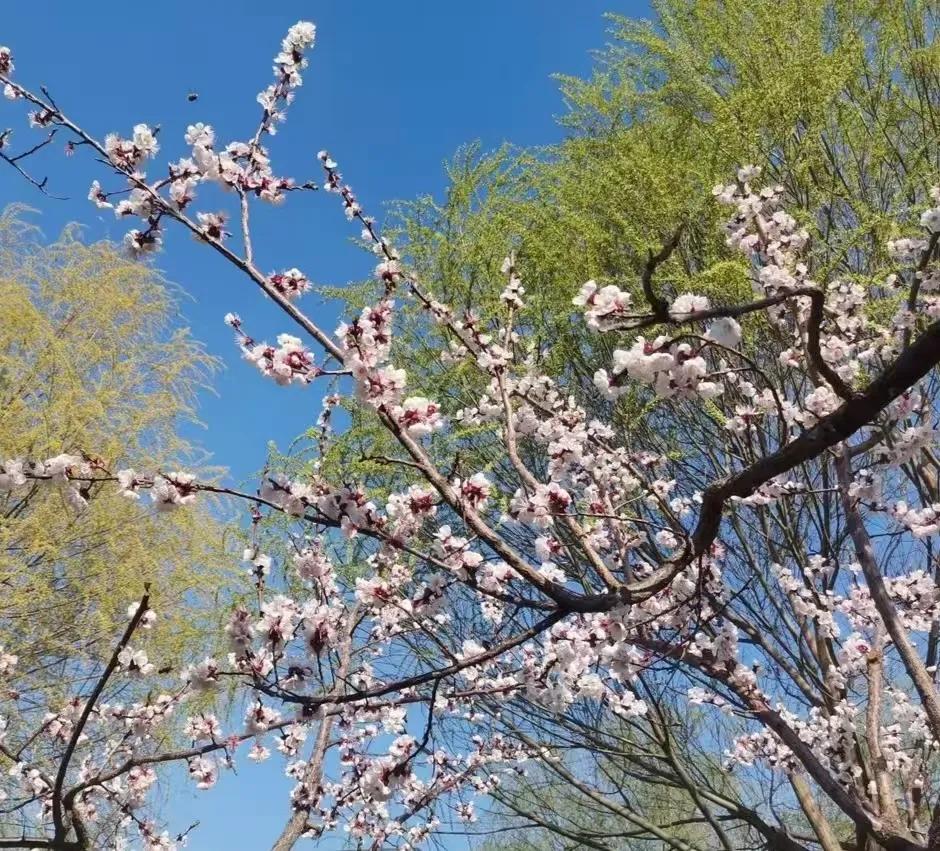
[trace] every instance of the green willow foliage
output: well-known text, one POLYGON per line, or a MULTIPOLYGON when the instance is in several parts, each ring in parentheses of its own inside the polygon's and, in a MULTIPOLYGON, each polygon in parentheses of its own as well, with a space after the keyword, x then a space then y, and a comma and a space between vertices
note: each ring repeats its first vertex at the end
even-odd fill
MULTIPOLYGON (((111 243, 84 244, 71 229, 49 245, 15 208, 0 214, 0 458, 45 459, 63 453, 88 453, 113 470, 134 464, 139 470, 195 468, 210 476, 202 450, 180 434, 181 425, 196 423, 197 394, 208 385, 218 364, 179 322, 175 295, 153 269, 127 259, 111 243)), ((214 606, 228 579, 225 527, 217 509, 205 501, 191 512, 157 513, 147 500, 133 502, 107 489, 89 489, 87 509, 75 512, 54 489, 34 489, 0 495, 0 644, 20 657, 15 686, 23 694, 35 694, 37 708, 65 700, 77 683, 96 678, 126 622, 128 605, 141 597, 147 582, 163 625, 150 640, 152 655, 176 674, 189 653, 209 648, 218 621, 214 606)), ((9 767, 0 757, 0 773, 9 767)))
MULTIPOLYGON (((72 228, 50 244, 25 219, 22 208, 0 212, 0 458, 44 459, 63 453, 90 453, 112 470, 133 465, 142 470, 191 468, 209 479, 220 472, 206 466, 205 452, 181 434, 181 426, 197 423, 197 394, 208 387, 218 364, 180 323, 175 294, 151 267, 131 261, 109 242, 86 244, 72 228)), ((147 498, 134 503, 109 488, 89 489, 86 509, 77 513, 54 488, 0 494, 0 646, 19 657, 15 676, 3 685, 20 693, 22 711, 40 717, 51 707, 63 706, 74 693, 91 690, 126 624, 128 604, 140 599, 148 582, 160 626, 138 640, 165 672, 164 687, 175 689, 181 667, 219 645, 220 603, 230 595, 232 553, 221 505, 204 500, 182 512, 156 512, 147 498)), ((18 837, 31 828, 24 809, 0 806, 0 839, 18 837)), ((19 779, 8 774, 15 761, 10 753, 0 755, 0 798, 19 795, 19 779)), ((141 698, 140 686, 121 684, 106 690, 104 699, 129 704, 141 698)), ((95 847, 111 848, 116 823, 112 818, 95 825, 95 847)), ((164 732, 185 743, 181 715, 164 732)), ((45 771, 53 775, 57 764, 51 757, 45 771)))
MULTIPOLYGON (((740 300, 751 293, 743 265, 726 250, 719 230, 723 215, 711 198, 711 188, 746 161, 763 166, 765 178, 783 183, 793 202, 787 207, 804 220, 814 234, 814 263, 821 269, 838 269, 843 278, 869 278, 886 267, 881 245, 891 235, 889 220, 916 207, 940 171, 936 141, 940 127, 940 47, 934 38, 939 10, 933 0, 658 0, 654 23, 611 16, 613 43, 598 53, 591 79, 557 78, 568 110, 561 121, 569 136, 556 146, 532 150, 503 149, 483 154, 475 144, 461 149, 447 167, 449 185, 442 200, 425 197, 393 207, 394 241, 429 291, 459 311, 472 303, 486 322, 500 316, 501 258, 514 249, 526 289, 520 342, 552 370, 576 375, 590 398, 593 371, 608 364, 614 340, 591 333, 572 316, 571 298, 586 279, 633 288, 648 256, 682 226, 680 247, 657 274, 657 285, 665 296, 693 289, 719 303, 740 300)), ((472 367, 441 363, 436 329, 414 309, 405 335, 416 356, 408 366, 410 388, 459 409, 479 380, 472 367)), ((389 466, 361 460, 382 454, 384 437, 351 412, 354 425, 336 451, 336 466, 381 481, 389 466)), ((647 400, 627 397, 616 410, 625 423, 642 422, 647 400)), ((355 305, 372 297, 374 283, 343 295, 355 305)), ((766 329, 750 326, 752 346, 766 329)))

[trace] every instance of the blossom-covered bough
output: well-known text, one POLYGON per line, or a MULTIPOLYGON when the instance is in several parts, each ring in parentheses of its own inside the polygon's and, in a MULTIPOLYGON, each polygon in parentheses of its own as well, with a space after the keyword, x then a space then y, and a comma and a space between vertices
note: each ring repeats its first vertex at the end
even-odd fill
MULTIPOLYGON (((155 621, 144 596, 95 688, 49 710, 39 729, 24 727, 12 653, 1 655, 3 756, 23 783, 22 797, 0 804, 5 813, 35 814, 23 839, 1 839, 0 847, 92 848, 95 823, 113 815, 148 849, 179 844, 145 813, 159 764, 184 761, 199 789, 214 786, 220 770, 280 750, 296 783, 277 850, 342 827, 363 847, 417 847, 445 820, 475 821, 474 797, 497 792, 523 762, 541 760, 576 784, 583 782, 519 714, 522 705, 563 718, 587 704, 647 731, 659 729, 649 681, 666 670, 687 707, 700 706, 735 725, 724 770, 746 774, 764 766, 786 778, 808 826, 795 832, 775 816, 773 802, 691 794, 721 847, 735 847, 734 830, 750 832, 769 847, 921 849, 940 844, 940 792, 935 781, 940 709, 936 681, 939 612, 933 548, 940 521, 935 435, 935 368, 940 359, 940 194, 923 214, 918 234, 889 244, 891 273, 868 289, 850 278, 812 279, 809 231, 788 214, 781 187, 759 187, 759 169, 745 166, 715 197, 730 208, 727 243, 749 262, 755 297, 747 303, 715 305, 695 293, 667 293, 656 275, 683 237, 674 233, 629 289, 588 281, 574 299, 589 326, 621 343, 594 381, 592 415, 566 377, 545 375, 518 330, 525 324, 526 294, 517 260, 506 258, 499 321, 455 311, 426 290, 365 212, 328 152, 319 152, 324 189, 335 194, 377 256, 377 301, 330 335, 297 306, 311 282, 297 267, 264 258, 252 239, 251 206, 316 186, 276 175, 265 147, 300 84, 315 30, 303 22, 291 28, 274 63, 275 81, 258 97, 263 111, 254 137, 222 146, 209 125, 193 124, 186 133, 187 155, 153 178, 143 170, 160 152, 156 133, 145 124, 98 141, 42 90, 38 94, 16 81, 10 50, 0 47, 0 79, 10 100, 28 105, 32 125, 67 136, 70 149, 89 150, 105 169, 88 194, 93 204, 137 221, 125 243, 138 256, 161 249, 168 224, 175 221, 239 269, 289 316, 296 327, 271 344, 255 341, 239 316, 226 315, 247 360, 279 385, 332 381, 320 422, 321 449, 328 447, 330 413, 347 389, 398 445, 394 493, 380 501, 360 483, 331 481, 318 466, 301 479, 267 472, 256 493, 235 492, 179 472, 116 470, 92 454, 2 461, 0 492, 56 487, 76 511, 105 486, 172 512, 210 491, 249 502, 254 526, 269 512, 291 519, 293 556, 279 572, 257 542, 244 551, 257 602, 233 610, 226 631, 231 654, 188 668, 176 687, 165 686, 133 635, 155 621), (448 356, 473 364, 481 391, 458 410, 408 391, 407 353, 394 347, 396 296, 424 308, 448 356), (647 394, 706 437, 680 454, 630 442, 612 412, 628 394, 647 394), (245 720, 230 726, 198 710, 186 721, 192 747, 167 751, 158 731, 171 712, 187 712, 200 694, 234 680, 245 694, 245 720), (145 701, 126 707, 97 704, 105 682, 126 675, 161 683, 145 701), (502 452, 499 469, 461 470, 457 455, 465 433, 487 434, 502 452), (198 196, 227 190, 229 210, 195 211, 198 196), (776 608, 772 617, 754 609, 757 584, 776 608), (805 532, 806 505, 819 509, 818 525, 805 532), (754 336, 784 342, 771 356, 754 336), (804 538, 792 540, 785 518, 794 516, 804 538), (54 777, 36 766, 54 752, 54 777)), ((674 848, 694 847, 619 803, 631 822, 674 848)), ((3 156, 24 174, 28 157, 3 156)))

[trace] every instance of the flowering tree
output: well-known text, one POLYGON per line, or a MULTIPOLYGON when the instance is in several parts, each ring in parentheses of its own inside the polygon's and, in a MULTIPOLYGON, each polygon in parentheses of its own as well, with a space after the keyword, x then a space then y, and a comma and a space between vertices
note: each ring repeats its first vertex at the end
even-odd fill
MULTIPOLYGON (((290 578, 279 577, 258 542, 245 550, 257 603, 233 610, 226 630, 232 653, 188 668, 179 687, 124 707, 98 701, 111 678, 152 676, 156 663, 138 648, 136 632, 154 623, 149 597, 142 596, 94 689, 50 710, 38 729, 21 725, 16 688, 6 694, 4 755, 24 784, 13 806, 37 808, 36 835, 2 842, 5 847, 88 848, 89 824, 111 813, 150 848, 173 848, 174 840, 145 815, 156 764, 184 760, 199 788, 210 788, 248 742, 247 757, 263 761, 275 742, 296 782, 277 850, 342 825, 361 845, 415 847, 447 817, 474 822, 474 795, 498 794, 505 775, 533 758, 577 781, 553 747, 516 724, 514 740, 483 727, 463 748, 443 746, 442 728, 463 731, 483 717, 510 718, 524 702, 555 716, 585 709, 647 730, 665 728, 661 685, 677 707, 733 718, 739 729, 731 743, 713 739, 729 771, 770 770, 787 779, 807 818, 809 832, 794 834, 757 800, 746 805, 714 795, 696 806, 723 847, 734 847, 725 824, 738 822, 775 847, 920 849, 940 843, 934 751, 940 734, 940 700, 935 683, 937 600, 932 550, 938 515, 933 454, 934 368, 940 359, 939 189, 914 232, 889 244, 892 270, 871 290, 848 279, 815 279, 805 261, 810 235, 787 211, 783 189, 759 184, 760 169, 746 166, 714 196, 729 209, 727 244, 750 264, 755 296, 747 302, 714 306, 702 295, 670 292, 656 274, 683 237, 680 229, 648 261, 634 291, 590 281, 571 293, 589 328, 619 340, 610 364, 595 375, 596 394, 612 406, 627 392, 649 392, 697 424, 684 454, 628 443, 615 417, 589 416, 560 378, 542 373, 525 337, 526 291, 514 257, 505 258, 502 321, 486 326, 471 310, 460 315, 427 291, 363 210, 328 152, 320 152, 324 189, 336 196, 378 258, 376 302, 330 335, 297 306, 310 281, 298 268, 266 274, 252 239, 252 206, 316 187, 276 175, 264 144, 285 116, 314 40, 314 25, 297 23, 274 60, 275 81, 259 95, 262 115, 253 138, 221 146, 209 125, 193 124, 185 135, 190 154, 153 179, 143 169, 159 153, 156 133, 145 125, 97 141, 51 98, 15 82, 11 51, 0 48, 0 78, 9 99, 29 105, 31 124, 97 156, 107 169, 88 194, 94 204, 140 221, 125 240, 134 255, 153 253, 174 221, 238 269, 290 317, 298 334, 258 343, 238 316, 226 317, 248 362, 279 385, 331 382, 318 428, 321 453, 330 447, 330 412, 347 393, 375 418, 399 449, 387 462, 400 485, 386 498, 317 469, 302 479, 267 472, 255 494, 208 486, 185 472, 112 470, 93 453, 4 460, 0 488, 57 487, 71 510, 81 512, 87 488, 112 486, 129 499, 148 497, 159 510, 182 511, 208 490, 247 501, 255 528, 269 512, 292 520, 290 578), (482 379, 484 391, 458 411, 407 393, 406 352, 395 349, 395 296, 414 300, 449 341, 445 357, 464 360, 482 379), (250 697, 244 722, 228 731, 207 712, 190 715, 191 749, 166 751, 158 733, 163 720, 224 681, 235 681, 250 697), (461 469, 459 436, 468 430, 490 436, 503 455, 500 473, 461 469), (806 530, 803 506, 822 506, 813 532, 793 541, 777 520, 792 511, 806 530), (229 192, 231 210, 196 212, 196 196, 217 186, 229 192), (751 595, 756 583, 787 607, 762 620, 751 595), (786 340, 772 359, 746 342, 748 334, 786 340), (35 754, 52 750, 58 759, 52 775, 35 768, 35 754), (820 669, 793 663, 809 644, 820 669), (364 571, 343 569, 351 544, 364 571), (330 750, 340 755, 336 772, 326 770, 330 750)), ((624 818, 673 848, 695 847, 626 805, 624 818)), ((33 181, 29 151, 3 158, 33 181)), ((7 650, 1 672, 15 684, 15 657, 7 650)))

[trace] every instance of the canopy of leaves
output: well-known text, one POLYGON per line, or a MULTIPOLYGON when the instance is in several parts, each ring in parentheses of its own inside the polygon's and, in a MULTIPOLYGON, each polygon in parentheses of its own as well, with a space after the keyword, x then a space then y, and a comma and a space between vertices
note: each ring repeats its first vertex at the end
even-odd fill
MULTIPOLYGON (((484 153, 474 144, 460 150, 446 168, 449 185, 443 199, 425 197, 393 206, 394 239, 426 287, 458 311, 471 305, 485 325, 502 313, 500 260, 514 250, 526 289, 522 344, 548 372, 576 376, 590 398, 594 370, 608 363, 617 339, 592 333, 572 317, 571 298, 589 278, 633 290, 643 305, 639 279, 646 261, 681 227, 679 247, 657 273, 657 286, 665 299, 689 290, 708 296, 714 305, 742 301, 751 294, 743 263, 726 251, 721 235, 722 211, 711 200, 711 188, 745 162, 761 164, 766 179, 786 186, 789 210, 812 227, 815 274, 837 271, 844 277, 871 280, 886 269, 882 246, 891 235, 889 223, 917 208, 940 167, 937 139, 940 50, 934 37, 938 12, 931 0, 782 0, 658 0, 654 22, 611 16, 612 43, 597 53, 591 79, 558 77, 567 110, 561 121, 570 134, 561 144, 545 148, 484 153)), ((417 307, 411 308, 409 390, 459 406, 480 393, 468 364, 452 365, 439 356, 443 338, 417 307)), ((384 455, 385 436, 352 413, 354 425, 335 449, 337 468, 382 479, 389 467, 362 459, 384 455)), ((650 406, 632 395, 620 400, 615 416, 618 424, 640 423, 650 406)), ((373 282, 334 294, 359 304, 372 298, 373 282)), ((753 347, 767 329, 755 322, 746 329, 753 347)))
MULTIPOLYGON (((175 464, 199 464, 201 455, 178 431, 183 423, 194 423, 196 395, 217 365, 179 324, 172 290, 148 267, 128 261, 110 243, 83 244, 72 230, 48 246, 15 209, 0 216, 0 458, 43 459, 63 453, 92 453, 111 471, 130 466, 151 470, 175 469, 175 464)), ((8 494, 0 502, 0 643, 20 656, 17 688, 36 693, 36 705, 48 705, 60 693, 69 693, 111 653, 115 633, 123 629, 129 604, 140 599, 147 582, 164 625, 155 634, 154 656, 175 669, 185 648, 197 653, 215 617, 211 603, 224 582, 223 526, 207 505, 186 512, 155 513, 146 502, 136 503, 106 489, 87 492, 88 508, 77 513, 53 487, 8 494)))

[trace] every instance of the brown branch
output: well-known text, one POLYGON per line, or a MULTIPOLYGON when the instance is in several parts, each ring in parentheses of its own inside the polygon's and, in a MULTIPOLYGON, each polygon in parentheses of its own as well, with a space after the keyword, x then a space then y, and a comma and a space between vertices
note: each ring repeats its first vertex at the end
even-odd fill
POLYGON ((668 303, 654 292, 652 285, 653 277, 658 267, 667 261, 677 247, 686 225, 682 223, 663 245, 659 252, 655 255, 650 251, 641 276, 641 285, 646 299, 659 321, 669 321, 668 303))
MULTIPOLYGON (((922 253, 917 265, 907 301, 907 308, 909 312, 913 312, 916 306, 921 284, 921 275, 926 269, 940 239, 940 232, 933 232, 926 247, 922 253)), ((913 329, 909 327, 904 330, 903 344, 905 348, 909 345, 913 329)))
POLYGON ((517 646, 539 635, 563 618, 566 613, 557 609, 529 628, 504 641, 488 650, 449 665, 369 689, 350 692, 337 696, 323 695, 313 696, 297 695, 264 685, 257 685, 258 690, 287 702, 310 706, 320 706, 327 703, 342 704, 402 691, 458 673, 466 668, 481 664, 496 658, 517 646))
POLYGON ((132 635, 149 607, 149 583, 145 588, 145 592, 132 618, 115 648, 110 659, 86 702, 81 714, 76 722, 67 746, 59 765, 52 792, 53 819, 56 839, 60 841, 64 839, 67 828, 64 822, 62 808, 63 802, 62 791, 71 759, 89 718, 109 679, 118 666, 118 657, 128 643, 132 635))
POLYGON ((67 198, 51 194, 46 188, 48 181, 48 177, 44 177, 40 180, 36 179, 19 164, 19 160, 29 157, 51 142, 57 131, 53 128, 46 140, 15 156, 10 156, 3 152, 3 148, 10 131, 0 132, 0 158, 11 166, 28 182, 45 195, 56 200, 67 200, 67 198))
MULTIPOLYGON (((300 783, 305 789, 308 795, 314 792, 314 787, 320 785, 323 771, 323 764, 326 754, 333 725, 334 715, 324 712, 313 749, 300 783)), ((327 697, 337 697, 343 692, 351 658, 353 638, 356 621, 356 609, 354 606, 347 614, 347 623, 340 650, 340 660, 333 687, 327 697)), ((281 834, 272 847, 272 851, 290 851, 305 832, 310 808, 297 806, 284 828, 281 834)))
POLYGON ((836 464, 847 527, 853 542, 856 554, 868 587, 870 596, 889 634, 922 702, 933 736, 940 739, 940 698, 932 678, 914 647, 893 603, 875 558, 871 541, 858 509, 858 502, 850 497, 851 473, 848 460, 841 454, 836 460, 836 464))
POLYGON ((864 389, 795 440, 774 453, 763 458, 741 471, 711 484, 704 492, 701 512, 693 537, 695 557, 706 553, 717 536, 723 510, 727 501, 733 497, 745 498, 772 479, 815 457, 850 437, 861 428, 872 422, 883 409, 931 371, 940 361, 940 322, 933 322, 909 348, 864 389))

